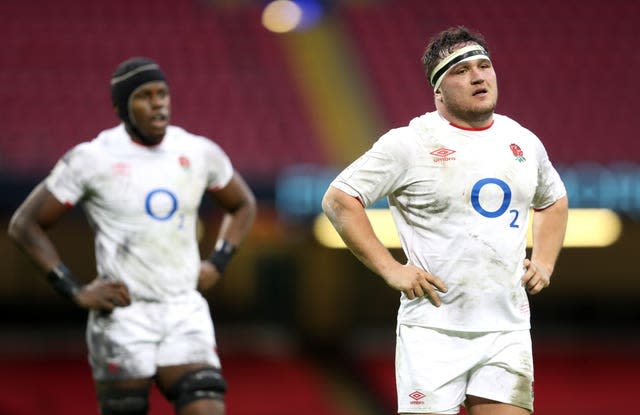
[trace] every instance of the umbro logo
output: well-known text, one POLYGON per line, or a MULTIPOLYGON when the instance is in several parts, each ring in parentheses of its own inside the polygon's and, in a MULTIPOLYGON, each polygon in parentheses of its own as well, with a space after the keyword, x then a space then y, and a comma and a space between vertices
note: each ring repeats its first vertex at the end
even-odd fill
POLYGON ((410 394, 409 393, 409 398, 410 397, 415 400, 419 400, 425 397, 426 395, 419 391, 415 391, 410 394))
POLYGON ((442 163, 446 161, 456 160, 455 159, 455 157, 449 157, 457 151, 445 147, 441 147, 429 153, 434 156, 435 156, 433 160, 434 162, 438 163, 442 163))
POLYGON ((417 390, 407 395, 413 400, 409 402, 411 403, 409 404, 416 405, 421 405, 425 403, 422 399, 427 395, 417 390))
POLYGON ((429 153, 431 154, 438 157, 446 157, 456 152, 454 151, 456 150, 452 150, 445 147, 441 147, 429 153))
POLYGON ((124 162, 116 162, 111 166, 113 174, 115 175, 122 176, 126 176, 130 174, 130 169, 131 171, 130 165, 124 162))

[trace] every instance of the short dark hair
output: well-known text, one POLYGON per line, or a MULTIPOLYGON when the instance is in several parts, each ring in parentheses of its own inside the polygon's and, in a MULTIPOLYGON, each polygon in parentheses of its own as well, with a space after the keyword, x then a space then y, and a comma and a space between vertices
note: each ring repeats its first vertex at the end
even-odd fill
POLYGON ((443 58, 453 52, 455 46, 466 43, 473 42, 483 47, 488 55, 489 53, 484 37, 479 33, 473 32, 463 26, 451 27, 439 33, 430 39, 421 60, 428 80, 430 81, 431 72, 443 58))

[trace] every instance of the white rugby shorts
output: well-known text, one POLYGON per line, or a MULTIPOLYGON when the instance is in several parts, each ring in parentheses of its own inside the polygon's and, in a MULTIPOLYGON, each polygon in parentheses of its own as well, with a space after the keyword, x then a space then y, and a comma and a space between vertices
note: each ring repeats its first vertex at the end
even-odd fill
POLYGON ((428 328, 419 326, 399 324, 397 328, 396 359, 396 378, 399 413, 422 413, 457 414, 467 395, 472 395, 514 405, 533 411, 533 366, 531 340, 529 330, 524 330, 501 332, 462 332, 428 328))
POLYGON ((94 379, 100 381, 125 379, 148 378, 154 375, 157 367, 196 363, 205 363, 220 369, 220 361, 217 354, 214 329, 207 301, 195 291, 165 302, 135 301, 127 307, 117 307, 110 313, 93 310, 89 313, 86 335, 90 362, 94 379))

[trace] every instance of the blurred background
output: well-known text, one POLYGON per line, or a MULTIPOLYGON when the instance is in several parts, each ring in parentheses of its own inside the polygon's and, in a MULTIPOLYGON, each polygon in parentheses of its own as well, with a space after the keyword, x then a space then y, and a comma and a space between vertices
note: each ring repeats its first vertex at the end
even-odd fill
MULTIPOLYGON (((637 131, 638 93, 640 1, 632 0, 489 0, 297 0, 293 1, 211 0, 0 0, 0 318, 0 415, 97 414, 84 341, 85 314, 58 297, 37 271, 5 237, 11 213, 69 148, 118 123, 110 103, 109 79, 117 64, 132 56, 148 56, 159 62, 168 76, 172 94, 173 123, 219 142, 259 198, 259 216, 251 235, 229 267, 226 277, 209 296, 229 391, 227 403, 229 415, 314 413, 318 415, 395 414, 395 387, 393 371, 395 318, 399 295, 363 267, 347 250, 324 246, 313 233, 322 195, 333 176, 389 129, 435 108, 419 59, 431 35, 450 26, 461 24, 485 34, 499 79, 500 95, 497 112, 513 117, 540 137, 567 185, 572 208, 605 209, 614 214, 613 235, 606 243, 566 248, 561 255, 551 287, 531 300, 536 381, 537 414, 638 414, 633 397, 639 386, 640 277, 634 259, 640 245, 640 145, 637 131)), ((95 275, 92 232, 77 207, 51 233, 66 264, 87 282, 95 275)), ((202 252, 210 252, 220 213, 205 200, 202 210, 202 252)), ((173 410, 153 391, 151 414, 170 414, 173 410)), ((600 219, 590 216, 579 228, 588 236, 598 236, 600 219)))

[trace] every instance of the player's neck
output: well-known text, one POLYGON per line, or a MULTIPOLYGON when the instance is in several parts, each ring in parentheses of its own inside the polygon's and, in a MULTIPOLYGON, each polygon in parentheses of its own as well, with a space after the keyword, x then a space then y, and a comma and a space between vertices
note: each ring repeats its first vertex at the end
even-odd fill
POLYGON ((144 136, 140 133, 132 128, 128 125, 125 125, 127 133, 132 141, 136 144, 147 147, 154 147, 160 144, 164 140, 164 136, 159 138, 147 136, 144 136))
POLYGON ((494 121, 493 116, 493 112, 485 116, 474 118, 475 119, 457 117, 445 111, 438 109, 438 113, 442 119, 451 125, 457 128, 465 130, 478 131, 489 129, 493 125, 494 121))
POLYGON ((156 141, 148 141, 142 140, 134 135, 130 135, 131 140, 136 144, 146 147, 154 147, 162 143, 164 137, 156 141))

